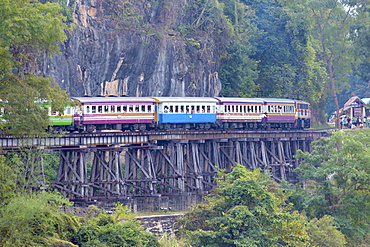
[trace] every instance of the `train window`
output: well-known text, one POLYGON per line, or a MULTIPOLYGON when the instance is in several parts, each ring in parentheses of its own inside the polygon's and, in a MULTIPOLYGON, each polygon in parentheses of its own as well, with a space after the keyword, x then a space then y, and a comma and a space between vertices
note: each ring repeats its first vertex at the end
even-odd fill
POLYGON ((122 110, 123 112, 127 112, 127 106, 122 106, 122 110))
POLYGON ((191 113, 194 113, 195 111, 195 106, 191 106, 191 113))
MULTIPOLYGON (((202 111, 201 109, 202 113, 204 113, 206 112, 206 106, 202 106, 202 111)), ((207 105, 207 111, 209 114, 210 109, 209 105, 208 107, 207 105)))
POLYGON ((141 108, 141 112, 146 112, 145 107, 145 105, 142 105, 141 108))
POLYGON ((119 114, 121 111, 121 106, 118 105, 116 108, 116 110, 119 114))
POLYGON ((101 113, 102 113, 102 106, 98 106, 98 112, 101 113))
POLYGON ((139 106, 135 106, 135 112, 139 112, 140 110, 139 106))
POLYGON ((104 112, 107 113, 109 112, 109 107, 110 106, 106 105, 104 107, 104 112))
POLYGON ((96 106, 92 106, 92 113, 96 113, 96 106))
POLYGON ((184 106, 182 104, 180 107, 180 112, 183 113, 184 113, 184 106))
POLYGON ((115 107, 116 106, 112 105, 110 107, 110 112, 114 113, 115 111, 115 107))
POLYGON ((200 113, 200 106, 198 106, 200 105, 196 106, 196 112, 199 113, 200 113))
POLYGON ((173 108, 172 104, 169 108, 169 112, 172 113, 173 113, 173 108))
POLYGON ((149 105, 147 107, 149 113, 153 112, 152 111, 152 107, 153 106, 149 105))
POLYGON ((90 106, 86 106, 86 113, 90 113, 90 106))
POLYGON ((131 104, 129 107, 128 105, 128 110, 129 112, 133 112, 133 106, 131 104))

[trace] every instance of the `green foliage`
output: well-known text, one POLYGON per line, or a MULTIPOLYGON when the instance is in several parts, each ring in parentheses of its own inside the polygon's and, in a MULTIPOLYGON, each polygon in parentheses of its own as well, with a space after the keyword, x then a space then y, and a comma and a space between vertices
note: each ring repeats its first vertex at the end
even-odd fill
POLYGON ((66 18, 65 22, 68 23, 73 23, 73 12, 76 4, 75 1, 65 0, 39 0, 39 2, 44 4, 48 2, 53 3, 57 3, 59 4, 61 8, 61 12, 66 18), (70 6, 66 5, 69 4, 70 6))
POLYGON ((172 235, 162 235, 164 236, 160 236, 159 239, 160 246, 165 247, 192 247, 191 243, 185 239, 181 238, 176 237, 178 236, 172 235))
POLYGON ((56 181, 60 160, 60 155, 62 155, 58 152, 54 152, 52 153, 43 153, 42 157, 43 161, 43 167, 45 179, 45 181, 48 185, 49 184, 54 181, 56 181))
POLYGON ((320 219, 315 218, 310 221, 307 226, 307 230, 311 238, 311 242, 313 246, 328 247, 333 247, 333 246, 337 247, 346 246, 346 241, 344 235, 339 231, 335 227, 333 222, 334 218, 326 215, 320 219))
POLYGON ((257 61, 250 57, 255 53, 255 38, 259 31, 258 30, 253 22, 255 18, 254 11, 248 6, 240 1, 222 1, 224 4, 223 12, 226 17, 228 25, 229 39, 226 50, 228 54, 221 59, 223 65, 220 69, 220 79, 223 84, 223 88, 221 92, 221 96, 229 96, 250 97, 254 95, 258 87, 255 83, 258 74, 257 71, 257 61))
POLYGON ((12 178, 16 186, 14 193, 25 193, 29 191, 34 191, 39 190, 41 186, 45 185, 45 180, 43 174, 42 158, 41 158, 43 151, 41 150, 31 150, 25 149, 19 152, 9 152, 5 154, 5 162, 6 166, 10 168, 13 172, 12 178))
POLYGON ((72 242, 82 247, 91 246, 105 246, 109 247, 118 246, 159 246, 158 242, 154 237, 154 236, 144 231, 140 224, 141 222, 133 220, 133 216, 127 207, 119 204, 116 207, 115 213, 111 214, 105 214, 101 213, 94 217, 92 213, 86 222, 83 222, 77 233, 72 237, 72 242))
POLYGON ((358 244, 370 233, 370 227, 368 219, 370 218, 370 175, 369 171, 370 159, 370 131, 366 129, 358 131, 354 131, 346 133, 341 131, 333 133, 332 137, 323 139, 313 142, 313 151, 309 153, 300 152, 296 157, 302 160, 302 165, 295 170, 300 172, 302 178, 308 180, 308 184, 307 189, 302 193, 301 204, 302 209, 309 217, 316 218, 320 218, 325 215, 330 215, 334 217, 334 221, 339 230, 344 233, 351 242, 358 244))
POLYGON ((69 201, 54 193, 38 193, 36 194, 22 195, 14 197, 7 204, 0 207, 0 246, 50 246, 49 242, 60 243, 68 243, 68 239, 70 235, 76 232, 77 228, 77 223, 74 218, 62 211, 62 207, 70 206, 71 205, 69 201))
POLYGON ((135 1, 125 0, 106 0, 108 1, 104 1, 104 8, 106 12, 107 15, 111 15, 114 18, 118 18, 123 24, 132 28, 136 28, 141 26, 143 23, 143 17, 139 10, 140 9, 135 1))
POLYGON ((305 230, 305 219, 296 212, 290 210, 291 206, 285 203, 285 196, 283 190, 266 175, 257 170, 252 172, 239 164, 229 174, 224 175, 224 180, 219 180, 220 187, 217 190, 215 195, 207 198, 207 202, 203 204, 197 205, 186 215, 180 223, 182 234, 191 240, 192 244, 196 246, 304 246, 309 246, 309 238, 305 230))
POLYGON ((15 179, 16 176, 14 171, 12 168, 5 164, 5 157, 1 155, 0 158, 0 205, 4 205, 5 204, 13 197, 16 190, 16 186, 15 179))
POLYGON ((37 1, 15 0, 0 0, 1 7, 0 12, 0 45, 0 98, 5 111, 3 117, 9 124, 10 130, 14 134, 18 135, 31 134, 39 134, 45 132, 49 123, 45 109, 41 108, 37 102, 47 102, 52 106, 55 111, 61 111, 64 105, 68 104, 67 95, 64 91, 61 91, 58 85, 47 78, 35 76, 34 73, 38 70, 37 66, 39 57, 45 53, 53 54, 59 51, 59 43, 66 40, 66 36, 64 32, 68 27, 64 22, 65 18, 60 12, 60 8, 58 4, 54 3, 48 3, 42 4, 37 1))

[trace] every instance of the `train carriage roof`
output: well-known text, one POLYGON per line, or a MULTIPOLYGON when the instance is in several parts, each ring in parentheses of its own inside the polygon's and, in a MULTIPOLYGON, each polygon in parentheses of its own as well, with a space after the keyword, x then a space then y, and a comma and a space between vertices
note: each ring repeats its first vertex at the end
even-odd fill
POLYGON ((155 100, 160 103, 168 103, 172 102, 181 103, 217 103, 219 102, 215 99, 210 97, 150 97, 153 98, 155 100))
POLYGON ((216 99, 221 103, 257 103, 262 104, 265 102, 262 99, 258 98, 241 98, 223 97, 218 97, 214 99, 216 99))
POLYGON ((302 100, 294 100, 295 102, 300 103, 307 104, 311 104, 307 102, 302 100))
POLYGON ((77 100, 80 102, 84 104, 89 103, 153 103, 157 102, 153 99, 149 97, 73 97, 71 98, 77 100))
POLYGON ((286 104, 294 104, 295 102, 295 101, 290 99, 274 98, 260 98, 266 103, 271 103, 286 104))

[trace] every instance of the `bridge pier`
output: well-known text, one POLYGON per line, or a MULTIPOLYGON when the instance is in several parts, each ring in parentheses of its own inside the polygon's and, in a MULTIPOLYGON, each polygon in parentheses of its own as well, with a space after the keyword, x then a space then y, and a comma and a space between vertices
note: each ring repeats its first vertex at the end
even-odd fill
POLYGON ((123 184, 122 165, 120 161, 120 154, 123 149, 94 149, 90 150, 82 149, 77 150, 74 149, 70 150, 65 150, 61 151, 60 163, 57 178, 54 184, 57 188, 63 192, 64 196, 72 199, 75 198, 86 198, 103 197, 108 198, 112 196, 119 196, 123 194, 123 184), (89 159, 88 154, 93 154, 91 165, 88 164, 89 159))
POLYGON ((228 173, 237 162, 253 170, 259 168, 267 172, 268 170, 277 181, 292 181, 294 177, 294 170, 299 164, 297 160, 293 157, 299 148, 304 151, 309 151, 310 144, 310 140, 259 140, 253 141, 242 139, 233 140, 231 139, 216 140, 186 141, 181 142, 175 141, 171 141, 158 143, 159 147, 155 148, 131 147, 126 151, 125 182, 125 194, 130 196, 156 194, 169 195, 189 193, 194 194, 206 194, 215 187, 214 178, 218 172, 217 168, 223 169, 228 173))
POLYGON ((305 151, 310 151, 310 139, 256 139, 244 138, 228 139, 224 138, 213 140, 177 140, 161 141, 154 145, 134 145, 125 148, 125 164, 123 165, 120 156, 123 149, 111 148, 94 149, 66 150, 61 151, 60 164, 55 186, 63 192, 68 198, 99 198, 165 195, 183 195, 187 194, 204 195, 210 192, 216 185, 214 179, 219 169, 229 172, 234 165, 238 163, 252 170, 259 168, 264 171, 270 172, 274 179, 278 181, 294 181, 295 174, 293 170, 300 164, 294 157, 298 149, 305 151), (88 154, 94 155, 90 166, 88 154))
POLYGON ((57 188, 62 192, 64 196, 72 199, 77 197, 81 197, 80 198, 89 196, 89 185, 87 176, 87 167, 86 150, 62 150, 61 153, 59 167, 57 176, 56 180, 54 184, 56 188, 57 188))
POLYGON ((91 141, 89 135, 86 139, 72 140, 85 143, 83 145, 59 148, 61 155, 59 169, 55 183, 55 187, 63 192, 66 197, 77 200, 114 199, 123 199, 143 197, 180 196, 195 195, 199 196, 206 195, 216 187, 215 178, 219 170, 230 172, 232 167, 238 163, 252 170, 260 169, 271 174, 276 181, 283 181, 296 182, 296 175, 293 170, 300 165, 294 157, 298 149, 307 152, 311 152, 311 142, 323 136, 323 132, 311 132, 303 131, 299 132, 285 131, 280 132, 218 131, 193 132, 180 131, 178 132, 161 132, 155 133, 149 132, 147 137, 132 140, 128 137, 122 140, 128 143, 118 144, 108 133, 104 133, 103 144, 97 145, 97 140, 91 141))

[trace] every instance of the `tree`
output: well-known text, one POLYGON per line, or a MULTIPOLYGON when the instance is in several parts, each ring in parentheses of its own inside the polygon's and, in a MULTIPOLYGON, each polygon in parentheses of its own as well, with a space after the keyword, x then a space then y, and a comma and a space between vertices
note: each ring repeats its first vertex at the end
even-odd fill
POLYGON ((274 183, 269 176, 257 170, 252 172, 240 165, 236 165, 230 174, 222 175, 222 179, 218 179, 219 187, 214 194, 206 198, 206 203, 197 205, 188 213, 184 217, 180 223, 182 235, 190 238, 194 246, 305 246, 309 246, 309 238, 305 230, 306 219, 295 211, 291 211, 291 206, 285 203, 286 196, 278 184, 274 183))
MULTIPOLYGON (((357 7, 356 1, 318 0, 304 0, 303 3, 306 7, 305 12, 309 14, 308 18, 312 20, 312 25, 310 29, 310 34, 317 43, 317 58, 325 67, 327 72, 331 92, 335 105, 337 117, 336 120, 336 128, 339 128, 339 108, 340 110, 337 94, 340 90, 342 86, 340 85, 347 81, 347 77, 351 72, 351 63, 355 60, 353 54, 353 44, 350 38, 351 36, 351 28, 356 20, 355 15, 355 11, 357 7)), ((294 3, 297 4, 302 4, 301 0, 294 3)))
POLYGON ((358 14, 356 17, 356 25, 352 29, 352 34, 351 39, 354 43, 355 56, 358 61, 354 69, 357 80, 352 79, 357 83, 353 86, 352 93, 361 97, 370 97, 370 72, 370 41, 369 43, 370 31, 369 17, 370 9, 369 0, 364 0, 362 1, 358 1, 356 12, 358 14))
POLYGON ((150 246, 157 247, 159 244, 152 234, 148 233, 140 226, 140 222, 133 219, 133 217, 126 206, 120 204, 116 205, 115 213, 109 214, 100 213, 96 217, 92 217, 81 225, 77 233, 72 237, 72 242, 82 247, 91 246, 143 246, 141 247, 150 246))
POLYGON ((297 170, 302 178, 307 180, 308 187, 304 190, 301 199, 301 203, 297 204, 301 206, 301 210, 306 213, 309 218, 320 218, 326 215, 330 215, 334 217, 334 222, 340 231, 344 233, 349 240, 357 246, 370 234, 370 224, 368 220, 370 217, 370 175, 369 171, 370 165, 370 130, 365 130, 345 133, 340 131, 334 133, 330 138, 321 139, 312 143, 313 152, 309 153, 300 152, 296 157, 302 159, 302 163, 297 170))
POLYGON ((256 61, 250 57, 255 53, 255 45, 254 43, 255 37, 258 31, 255 25, 252 21, 255 17, 254 11, 248 6, 238 0, 233 1, 222 1, 224 4, 223 12, 228 22, 229 40, 226 49, 227 53, 222 60, 222 65, 220 69, 220 79, 223 84, 221 95, 227 97, 233 96, 248 97, 255 95, 257 88, 255 81, 258 75, 257 68, 257 61, 256 61))
POLYGON ((0 206, 0 246, 63 246, 72 246, 72 243, 68 241, 69 237, 77 230, 77 221, 71 216, 62 211, 60 207, 67 207, 71 205, 69 201, 54 193, 48 193, 45 192, 41 193, 15 196, 6 204, 0 206))
POLYGON ((255 18, 251 21, 256 27, 258 31, 254 33, 255 52, 249 57, 257 62, 258 77, 255 81, 257 88, 256 94, 261 97, 280 97, 300 99, 310 102, 312 106, 314 122, 324 122, 324 116, 323 110, 326 102, 324 81, 326 77, 325 71, 315 57, 315 44, 310 37, 309 32, 311 21, 305 12, 305 6, 299 6, 292 1, 270 0, 263 0, 255 1, 243 0, 242 2, 248 6, 255 14, 255 18))
POLYGON ((61 9, 57 3, 48 3, 42 4, 37 1, 17 0, 0 0, 1 7, 0 14, 0 53, 0 93, 1 105, 5 110, 2 117, 10 124, 7 125, 14 134, 38 134, 44 132, 49 124, 47 110, 39 105, 46 102, 53 107, 53 111, 58 111, 62 112, 65 105, 69 103, 66 92, 62 91, 56 83, 47 78, 35 76, 38 71, 38 60, 42 54, 53 54, 59 51, 59 43, 66 40, 66 36, 64 32, 68 26, 63 22, 65 18, 60 13, 61 9))
POLYGON ((0 156, 0 205, 3 205, 7 203, 14 195, 14 191, 15 191, 17 187, 15 182, 15 178, 16 176, 14 171, 12 168, 5 164, 5 158, 4 156, 0 156))
POLYGON ((311 238, 311 242, 313 246, 328 247, 338 247, 345 246, 346 244, 345 236, 339 231, 336 228, 333 224, 333 217, 326 215, 320 219, 313 218, 308 224, 307 231, 311 238))

